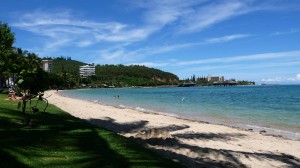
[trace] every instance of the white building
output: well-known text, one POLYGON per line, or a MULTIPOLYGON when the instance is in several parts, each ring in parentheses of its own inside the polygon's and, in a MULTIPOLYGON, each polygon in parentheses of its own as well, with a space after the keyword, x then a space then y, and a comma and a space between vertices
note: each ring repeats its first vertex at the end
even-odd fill
POLYGON ((53 62, 52 60, 42 60, 42 63, 41 68, 45 71, 51 73, 52 72, 52 68, 53 62))
POLYGON ((224 76, 212 76, 208 75, 207 80, 207 81, 218 82, 224 82, 224 76))
POLYGON ((95 75, 95 66, 87 65, 83 65, 85 66, 81 66, 79 67, 80 75, 81 78, 85 78, 92 75, 95 75))

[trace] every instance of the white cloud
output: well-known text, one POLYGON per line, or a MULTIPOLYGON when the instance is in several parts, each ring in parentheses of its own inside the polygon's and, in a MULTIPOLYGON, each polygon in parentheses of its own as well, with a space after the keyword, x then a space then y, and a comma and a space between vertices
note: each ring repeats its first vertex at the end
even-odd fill
POLYGON ((165 62, 165 63, 150 62, 141 62, 139 63, 129 63, 125 65, 143 65, 149 67, 162 67, 167 66, 170 64, 165 62))
MULTIPOLYGON (((32 27, 43 26, 75 26, 70 28, 77 28, 76 31, 79 30, 85 30, 82 28, 88 28, 104 30, 115 32, 117 32, 127 27, 126 26, 126 25, 116 22, 110 22, 100 23, 91 21, 87 21, 82 19, 76 18, 76 14, 70 10, 36 10, 29 13, 20 13, 21 15, 20 20, 19 22, 14 24, 16 26, 28 28, 32 27)), ((62 32, 63 29, 58 30, 62 32)), ((68 28, 64 30, 68 31, 68 28)), ((74 34, 74 31, 70 31, 73 32, 74 34)))
POLYGON ((248 34, 235 34, 233 35, 229 35, 221 37, 207 39, 206 42, 209 43, 221 43, 230 41, 243 38, 251 36, 248 34))
MULTIPOLYGON (((217 64, 213 63, 200 66, 192 67, 182 67, 185 71, 190 73, 190 74, 202 72, 213 72, 218 71, 223 73, 224 72, 231 72, 229 73, 244 72, 242 73, 249 72, 256 73, 256 76, 264 74, 267 72, 266 69, 270 70, 271 69, 273 74, 276 73, 275 68, 276 70, 292 66, 300 66, 300 61, 292 62, 288 62, 274 63, 270 61, 266 61, 268 62, 258 63, 257 62, 251 63, 239 63, 241 62, 226 64, 217 64)), ((170 64, 177 67, 176 64, 170 64)), ((282 71, 281 69, 280 72, 282 71)))
POLYGON ((94 43, 90 40, 85 40, 78 42, 77 46, 80 47, 86 47, 91 45, 94 43))
POLYGON ((277 77, 273 78, 263 79, 260 81, 265 82, 280 82, 284 81, 284 78, 280 77, 277 77))
POLYGON ((300 74, 296 74, 296 75, 295 77, 291 77, 287 78, 285 77, 281 77, 269 78, 263 79, 260 81, 265 82, 300 82, 300 74))
POLYGON ((123 30, 122 32, 116 33, 96 33, 95 38, 96 36, 97 41, 101 41, 118 42, 134 42, 146 39, 149 35, 155 31, 155 29, 151 27, 146 27, 142 28, 138 28, 129 30, 123 30))
MULTIPOLYGON (((117 46, 119 47, 114 47, 104 50, 100 51, 99 54, 101 57, 107 60, 113 61, 114 58, 118 63, 123 57, 128 62, 132 61, 136 61, 143 58, 147 56, 155 56, 153 55, 174 51, 179 50, 185 48, 202 45, 217 43, 223 43, 247 37, 251 35, 245 34, 234 34, 232 35, 228 35, 220 37, 208 39, 202 42, 188 43, 183 43, 166 45, 150 47, 139 48, 139 49, 128 51, 123 47, 117 46), (123 54, 116 54, 117 51, 123 54)), ((180 62, 178 65, 181 64, 180 62)))
POLYGON ((178 63, 177 65, 196 65, 200 64, 219 63, 223 63, 236 62, 247 61, 272 59, 279 58, 285 58, 292 57, 299 58, 300 56, 300 51, 291 51, 289 52, 285 52, 271 53, 267 53, 251 55, 240 56, 232 57, 226 57, 218 58, 206 59, 190 61, 183 61, 178 63))
POLYGON ((129 51, 124 48, 126 47, 120 46, 113 47, 103 50, 102 50, 97 54, 103 59, 108 61, 109 59, 110 63, 118 63, 123 62, 123 63, 141 60, 142 59, 148 56, 154 56, 154 55, 185 48, 193 46, 203 44, 201 43, 185 43, 181 44, 176 44, 159 46, 149 47, 140 48, 138 49, 129 51))
MULTIPOLYGON (((266 61, 262 62, 261 61, 257 62, 243 62, 243 60, 239 61, 229 62, 226 63, 222 62, 209 62, 205 63, 204 62, 202 66, 189 67, 191 66, 186 67, 185 70, 191 73, 201 72, 205 71, 224 70, 229 71, 227 70, 234 71, 247 70, 252 72, 258 70, 258 69, 273 68, 297 66, 299 65, 300 67, 300 59, 294 58, 296 59, 290 60, 288 59, 284 60, 282 59, 278 62, 271 58, 267 58, 266 61)), ((135 64, 140 65, 144 65, 153 67, 168 66, 178 67, 181 62, 177 60, 170 59, 170 60, 163 61, 159 62, 140 62, 128 63, 127 65, 135 64)), ((289 80, 291 80, 300 79, 300 75, 295 78, 289 78, 289 80)))
POLYGON ((203 29, 218 23, 236 16, 239 15, 247 13, 251 11, 246 3, 242 1, 224 1, 220 3, 210 3, 209 5, 205 6, 201 6, 200 8, 196 8, 192 13, 184 17, 182 22, 184 23, 182 27, 180 28, 180 32, 192 32, 199 31, 203 30, 203 29))
POLYGON ((102 42, 123 42, 121 43, 133 42, 142 40, 146 38, 155 31, 153 28, 149 27, 138 28, 130 26, 126 24, 121 23, 112 21, 113 22, 100 22, 88 21, 81 18, 76 18, 73 11, 68 10, 52 11, 45 11, 38 10, 28 13, 24 13, 20 14, 20 18, 18 22, 12 24, 12 26, 29 31, 39 36, 43 36, 49 38, 47 43, 44 43, 44 49, 57 48, 64 47, 68 45, 75 45, 79 47, 85 47, 102 42), (68 41, 68 43, 64 43, 60 41, 68 41))
MULTIPOLYGON (((160 33, 164 29, 168 29, 168 33, 192 33, 201 31, 206 28, 213 26, 223 21, 228 20, 241 15, 260 10, 269 10, 270 5, 256 0, 245 1, 237 0, 230 0, 226 1, 218 0, 186 0, 183 4, 182 0, 154 0, 150 1, 143 1, 125 2, 134 4, 136 7, 145 9, 141 12, 142 24, 136 25, 113 21, 101 22, 89 20, 77 14, 77 12, 69 10, 37 10, 18 14, 19 20, 11 25, 13 26, 33 33, 36 35, 44 37, 43 47, 39 46, 33 46, 33 48, 38 48, 44 53, 55 50, 58 50, 68 46, 81 47, 88 47, 94 45, 105 43, 116 45, 136 43, 149 38, 153 33, 160 33)), ((148 47, 132 50, 125 47, 113 50, 107 50, 100 52, 101 56, 110 60, 122 58, 137 58, 166 52, 197 45, 226 42, 251 36, 248 34, 234 34, 210 39, 200 42, 188 42, 183 44, 161 45, 161 47, 148 47)), ((187 61, 185 64, 190 65, 187 61)))
POLYGON ((135 6, 136 6, 146 9, 146 12, 144 14, 144 18, 146 23, 148 24, 155 25, 159 27, 161 27, 173 22, 177 21, 179 19, 184 15, 188 15, 192 10, 193 6, 202 4, 204 2, 208 0, 197 0, 199 1, 188 0, 184 1, 184 3, 180 0, 153 0, 151 1, 141 1, 135 4, 135 6))
POLYGON ((300 81, 300 73, 298 74, 294 77, 289 78, 286 80, 291 81, 300 81))
POLYGON ((55 49, 56 48, 63 45, 66 45, 72 40, 67 38, 63 39, 63 37, 61 40, 46 42, 46 45, 45 50, 55 49))
POLYGON ((158 30, 163 28, 169 25, 173 26, 173 30, 174 30, 178 33, 192 33, 201 31, 204 29, 219 23, 223 21, 231 19, 237 16, 243 15, 249 13, 261 10, 279 10, 279 7, 275 8, 273 3, 264 2, 252 0, 248 1, 249 0, 230 0, 226 1, 214 0, 197 0, 199 1, 188 0, 184 1, 184 3, 180 0, 154 0, 150 1, 135 2, 135 6, 145 9, 144 19, 147 25, 150 25, 157 28, 158 30))
POLYGON ((154 0, 150 1, 135 2, 135 6, 146 9, 144 16, 145 21, 147 24, 157 28, 158 30, 170 25, 174 26, 172 30, 176 33, 190 33, 199 32, 207 28, 217 24, 224 21, 231 19, 235 17, 257 11, 273 11, 294 9, 295 5, 282 4, 280 1, 276 2, 272 1, 246 0, 225 0, 227 1, 219 0, 185 0, 184 2, 181 0, 154 0))
POLYGON ((281 35, 292 34, 300 32, 300 30, 298 29, 292 29, 288 31, 276 32, 271 34, 271 36, 277 36, 281 35))
POLYGON ((103 59, 107 61, 114 62, 114 60, 117 60, 122 61, 122 60, 124 57, 125 53, 124 53, 125 51, 121 48, 115 48, 117 49, 111 48, 113 49, 109 49, 100 51, 100 53, 99 53, 103 59))

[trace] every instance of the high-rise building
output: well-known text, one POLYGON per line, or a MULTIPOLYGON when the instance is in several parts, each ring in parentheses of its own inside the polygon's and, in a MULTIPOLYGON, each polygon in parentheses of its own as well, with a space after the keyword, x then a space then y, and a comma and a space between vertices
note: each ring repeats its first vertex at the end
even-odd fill
POLYGON ((92 75, 95 75, 95 66, 87 65, 83 65, 85 66, 81 66, 79 67, 80 75, 81 78, 85 78, 92 75))
POLYGON ((42 60, 41 68, 45 71, 51 73, 52 71, 53 61, 51 60, 42 60))

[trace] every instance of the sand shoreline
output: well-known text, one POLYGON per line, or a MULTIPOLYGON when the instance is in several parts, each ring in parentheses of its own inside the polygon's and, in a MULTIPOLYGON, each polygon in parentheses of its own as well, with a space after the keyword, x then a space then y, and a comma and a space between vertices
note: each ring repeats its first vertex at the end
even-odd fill
POLYGON ((87 120, 92 123, 120 134, 126 137, 130 137, 134 140, 140 142, 151 149, 163 155, 172 159, 178 160, 189 167, 212 166, 218 167, 222 166, 245 167, 300 167, 300 141, 291 140, 276 136, 265 135, 262 133, 222 125, 210 124, 204 121, 195 121, 188 119, 161 114, 157 113, 143 112, 131 109, 121 108, 60 96, 54 91, 49 91, 45 93, 52 96, 48 98, 50 103, 55 105, 76 117, 87 120), (162 130, 159 134, 170 133, 170 138, 163 140, 156 138, 144 139, 136 136, 146 130, 162 130))
MULTIPOLYGON (((170 116, 175 118, 189 121, 194 122, 204 123, 216 125, 220 125, 229 127, 246 131, 257 132, 262 132, 267 136, 272 136, 289 140, 293 140, 300 141, 300 136, 294 134, 299 134, 299 133, 284 129, 280 129, 269 127, 262 126, 251 124, 252 125, 241 123, 243 122, 238 122, 234 124, 230 123, 225 123, 229 121, 223 121, 219 119, 217 121, 214 117, 214 119, 208 119, 206 116, 206 120, 192 119, 192 117, 179 115, 166 112, 162 112, 144 109, 142 110, 137 109, 124 106, 124 107, 113 105, 106 104, 100 101, 95 101, 92 103, 96 103, 100 105, 112 107, 120 109, 128 109, 138 111, 142 113, 149 114, 154 114, 166 116, 170 116)), ((59 93, 60 96, 69 98, 69 97, 64 95, 60 94, 59 93)), ((76 89, 79 90, 91 90, 89 89, 76 89)), ((92 102, 92 101, 88 100, 84 100, 82 101, 92 102)), ((146 88, 148 87, 143 87, 146 88)))

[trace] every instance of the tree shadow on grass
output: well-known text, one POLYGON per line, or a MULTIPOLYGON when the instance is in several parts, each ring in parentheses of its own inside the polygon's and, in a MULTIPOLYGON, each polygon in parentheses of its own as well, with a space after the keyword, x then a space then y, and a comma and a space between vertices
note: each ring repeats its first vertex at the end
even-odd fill
MULTIPOLYGON (((23 119, 22 113, 16 110, 1 108, 0 113, 0 167, 167 167, 172 164, 175 168, 179 165, 159 157, 154 153, 145 149, 133 142, 107 130, 92 125, 83 120, 78 119, 62 112, 54 113, 39 113, 32 116, 38 122, 35 127, 24 125, 19 120, 23 119)), ((135 123, 135 125, 142 125, 147 122, 135 123)))
MULTIPOLYGON (((28 126, 19 127, 15 129, 12 128, 1 131, 0 140, 1 151, 0 155, 4 155, 7 158, 18 158, 20 163, 24 168, 24 161, 28 167, 41 167, 66 166, 70 167, 75 165, 79 167, 101 166, 116 167, 129 167, 129 162, 120 155, 111 149, 107 141, 106 141, 97 134, 94 127, 90 126, 83 121, 73 122, 68 122, 64 117, 58 118, 54 115, 48 113, 44 113, 34 117, 39 119, 40 125, 32 128, 28 126), (118 163, 114 161, 118 159, 118 163)), ((8 122, 11 121, 6 120, 7 127, 14 125, 8 122)), ((9 162, 3 160, 0 165, 5 165, 9 162)), ((2 116, 1 122, 5 120, 2 116)), ((1 160, 5 158, 2 157, 1 160)))
POLYGON ((5 168, 25 168, 29 166, 27 166, 18 160, 17 159, 17 158, 9 154, 5 151, 4 152, 1 148, 0 153, 0 167, 5 168))

